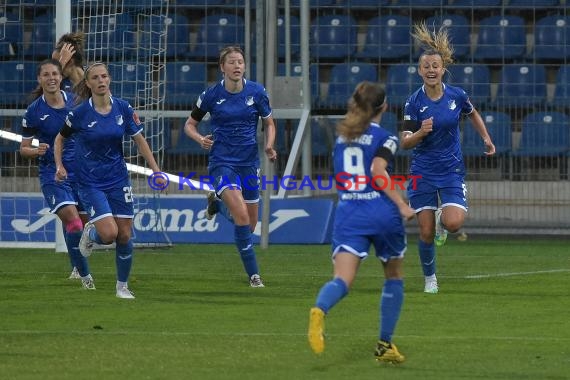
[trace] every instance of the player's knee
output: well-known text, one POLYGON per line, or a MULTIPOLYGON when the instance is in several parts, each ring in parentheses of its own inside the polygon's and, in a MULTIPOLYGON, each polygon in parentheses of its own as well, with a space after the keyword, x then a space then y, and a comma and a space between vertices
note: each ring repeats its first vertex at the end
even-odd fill
POLYGON ((451 233, 454 233, 458 231, 463 225, 464 219, 460 218, 461 219, 454 218, 449 220, 444 220, 444 226, 447 231, 451 233))
POLYGON ((67 233, 75 233, 81 231, 83 228, 83 224, 80 218, 78 217, 71 220, 71 221, 66 224, 65 229, 67 233))

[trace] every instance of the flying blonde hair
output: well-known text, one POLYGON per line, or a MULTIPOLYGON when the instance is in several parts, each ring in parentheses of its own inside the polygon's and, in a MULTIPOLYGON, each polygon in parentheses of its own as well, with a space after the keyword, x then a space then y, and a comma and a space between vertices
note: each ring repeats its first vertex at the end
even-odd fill
POLYGON ((450 42, 448 32, 445 26, 441 26, 437 32, 435 29, 430 31, 424 21, 414 25, 414 30, 412 34, 413 38, 420 43, 423 50, 424 50, 420 56, 427 55, 432 55, 437 54, 441 56, 443 62, 443 66, 446 67, 454 62, 453 57, 454 49, 450 42))

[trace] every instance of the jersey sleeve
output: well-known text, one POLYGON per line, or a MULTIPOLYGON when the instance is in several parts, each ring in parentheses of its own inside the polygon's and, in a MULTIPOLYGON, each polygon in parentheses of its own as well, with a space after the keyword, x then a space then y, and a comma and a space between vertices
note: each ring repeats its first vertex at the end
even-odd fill
POLYGON ((142 132, 143 130, 143 126, 141 121, 139 117, 129 103, 126 103, 127 106, 125 107, 123 112, 123 116, 127 123, 125 128, 125 132, 131 137, 142 132))
POLYGON ((413 103, 410 97, 406 102, 404 108, 404 116, 403 131, 408 131, 415 132, 419 129, 418 116, 418 111, 416 106, 414 102, 413 103))
POLYGON ((462 114, 469 114, 474 111, 474 107, 471 102, 468 95, 465 91, 461 89, 460 92, 462 108, 462 114))
POLYGON ((260 85, 259 90, 257 94, 256 104, 258 109, 259 115, 264 119, 272 115, 272 110, 270 104, 268 95, 264 87, 260 85))
POLYGON ((384 159, 388 162, 390 162, 397 151, 399 145, 397 137, 392 135, 388 135, 385 137, 380 139, 377 149, 375 153, 375 157, 379 157, 384 159))
POLYGON ((37 121, 34 117, 34 113, 32 107, 28 107, 24 116, 22 120, 22 137, 25 139, 29 139, 34 137, 37 132, 37 127, 36 129, 37 121))

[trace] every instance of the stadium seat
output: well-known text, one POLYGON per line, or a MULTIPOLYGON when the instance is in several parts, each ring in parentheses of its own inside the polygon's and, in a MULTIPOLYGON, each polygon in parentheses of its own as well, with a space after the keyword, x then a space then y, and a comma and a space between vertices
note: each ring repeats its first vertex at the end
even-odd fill
MULTIPOLYGON (((486 126, 488 132, 491 137, 496 149, 496 155, 502 155, 507 154, 511 151, 512 137, 512 128, 510 116, 502 112, 482 112, 481 116, 486 126)), ((480 136, 473 127, 470 119, 466 117, 463 130, 462 151, 465 156, 482 156, 485 150, 485 146, 480 136)))
POLYGON ((570 107, 568 100, 570 97, 570 65, 561 65, 557 72, 556 77, 554 96, 552 100, 552 105, 565 108, 570 107))
POLYGON ((435 9, 448 6, 447 0, 397 0, 397 6, 400 7, 423 8, 431 8, 435 9))
POLYGON ((179 107, 190 109, 197 99, 200 94, 206 89, 208 84, 207 79, 207 66, 205 63, 191 62, 167 62, 166 67, 165 106, 178 108, 179 107))
MULTIPOLYGON (((300 23, 299 18, 295 16, 290 16, 290 48, 291 58, 294 59, 298 57, 300 52, 300 23)), ((277 35, 278 45, 277 49, 278 57, 284 59, 286 55, 286 50, 285 39, 286 41, 285 19, 283 16, 279 16, 277 20, 277 35)))
POLYGON ((561 61, 570 59, 570 16, 556 15, 558 16, 547 16, 538 20, 535 25, 534 36, 534 52, 533 56, 538 60, 546 60, 550 61, 554 60, 561 61))
POLYGON ((126 100, 134 107, 136 103, 137 99, 141 100, 145 98, 146 94, 144 93, 145 87, 150 87, 151 83, 145 79, 147 68, 146 64, 140 63, 132 61, 134 62, 124 62, 110 63, 108 66, 111 79, 111 91, 113 95, 126 100))
POLYGON ((324 121, 320 122, 318 118, 311 118, 310 124, 311 132, 311 148, 313 156, 331 156, 334 139, 334 126, 329 123, 324 121))
POLYGON ((376 65, 365 63, 341 63, 333 66, 330 75, 328 93, 323 105, 325 108, 340 108, 345 109, 349 98, 353 92, 358 83, 365 80, 375 82, 378 80, 378 69, 376 65))
POLYGON ((0 60, 10 59, 15 57, 22 52, 24 38, 22 22, 18 13, 6 12, 0 9, 0 60))
POLYGON ((169 118, 163 118, 162 121, 163 126, 161 128, 161 120, 158 119, 148 120, 143 120, 144 130, 144 135, 152 151, 155 152, 164 151, 170 148, 171 140, 171 124, 169 118))
POLYGON ((401 107, 409 96, 419 88, 423 83, 421 78, 418 73, 417 66, 418 65, 400 64, 389 66, 387 71, 386 88, 387 98, 388 104, 401 107))
POLYGON ((340 60, 351 56, 356 52, 357 34, 357 23, 351 16, 341 15, 325 15, 319 16, 312 20, 310 35, 310 44, 311 56, 320 61, 325 60, 340 60))
POLYGON ((391 4, 391 0, 344 0, 340 2, 342 6, 350 7, 350 9, 372 9, 379 9, 379 7, 390 6, 391 4))
POLYGON ((516 107, 525 107, 543 104, 546 100, 546 71, 544 66, 538 65, 511 64, 502 66, 501 77, 498 88, 497 96, 495 103, 499 106, 507 107, 511 108, 516 107))
POLYGON ((27 106, 29 102, 28 97, 33 89, 37 87, 37 68, 38 62, 32 61, 0 61, 0 81, 2 84, 0 87, 0 104, 7 107, 18 106, 27 106))
MULTIPOLYGON (((336 1, 337 0, 310 0, 309 6, 312 8, 315 7, 320 7, 331 6, 335 5, 336 1)), ((291 0, 290 2, 291 6, 295 7, 299 7, 300 5, 300 0, 291 0)))
POLYGON ((432 16, 426 20, 426 24, 430 29, 434 29, 436 30, 442 26, 447 28, 454 50, 454 57, 461 60, 468 56, 470 54, 471 44, 471 40, 470 35, 471 29, 469 20, 465 16, 454 14, 446 14, 439 16, 432 16))
POLYGON ((539 156, 546 157, 567 154, 570 147, 570 117, 560 112, 536 112, 528 115, 522 120, 521 140, 520 145, 515 154, 521 156, 539 156))
POLYGON ((558 6, 561 2, 558 0, 508 0, 508 6, 512 9, 517 8, 521 8, 538 9, 558 6))
POLYGON ((51 57, 52 52, 55 45, 55 22, 53 14, 49 13, 37 16, 32 20, 33 27, 31 30, 31 37, 27 47, 24 52, 24 56, 28 59, 32 59, 39 62, 44 59, 51 57))
POLYGON ((412 51, 412 45, 410 31, 411 25, 410 18, 406 16, 396 15, 386 15, 372 18, 368 23, 366 29, 366 38, 363 50, 356 55, 360 58, 382 60, 408 60, 412 51))
POLYGON ((190 49, 190 22, 187 17, 179 13, 175 13, 165 19, 165 23, 167 27, 167 44, 166 55, 167 59, 178 59, 182 61, 190 49))
POLYGON ((454 8, 455 7, 463 7, 476 8, 474 9, 481 8, 498 7, 502 6, 503 0, 454 0, 452 4, 454 8))
MULTIPOLYGON (((209 152, 204 149, 195 141, 185 134, 184 129, 184 123, 182 123, 178 129, 178 137, 176 140, 176 144, 168 150, 168 154, 184 154, 201 155, 205 155, 209 152)), ((211 129, 209 120, 202 120, 198 125, 198 132, 203 136, 211 134, 211 129)))
POLYGON ((129 10, 139 10, 143 9, 148 11, 150 9, 167 9, 168 5, 168 0, 122 0, 123 6, 129 10))
POLYGON ((231 14, 222 13, 203 17, 200 23, 196 48, 188 53, 190 57, 198 59, 217 59, 221 49, 229 45, 238 45, 243 46, 245 38, 245 30, 243 17, 231 14))
POLYGON ((525 22, 522 17, 505 15, 506 16, 491 16, 483 19, 479 22, 479 26, 477 46, 473 55, 474 59, 486 61, 511 60, 521 59, 524 55, 526 51, 526 39, 525 22))
POLYGON ((451 85, 463 88, 467 93, 477 109, 484 106, 489 102, 491 93, 490 88, 490 69, 485 65, 481 65, 476 64, 472 65, 452 65, 447 68, 449 73, 446 80, 451 85))

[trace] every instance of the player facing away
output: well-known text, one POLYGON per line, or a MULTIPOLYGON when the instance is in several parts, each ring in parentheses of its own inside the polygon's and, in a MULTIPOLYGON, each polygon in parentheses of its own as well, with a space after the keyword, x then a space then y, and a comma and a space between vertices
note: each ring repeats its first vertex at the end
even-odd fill
POLYGON ((64 75, 63 86, 65 90, 70 90, 80 82, 84 76, 84 60, 85 54, 84 52, 85 36, 84 32, 77 32, 73 33, 67 33, 62 35, 57 42, 52 54, 52 58, 59 61, 63 69, 63 77, 64 75))
POLYGON ((405 149, 413 149, 410 174, 421 176, 416 187, 408 186, 408 196, 411 207, 415 209, 420 232, 418 242, 420 259, 425 279, 424 292, 433 294, 439 291, 436 275, 435 245, 440 246, 444 244, 447 238, 447 232, 456 232, 462 227, 467 213, 467 190, 465 182, 465 167, 460 142, 460 132, 459 125, 462 115, 467 115, 482 139, 482 152, 484 144, 487 156, 495 153, 495 148, 480 115, 471 103, 467 94, 463 89, 451 86, 442 82, 446 69, 452 62, 453 49, 449 41, 447 32, 444 28, 431 32, 424 23, 415 25, 413 37, 425 48, 419 59, 418 72, 424 84, 407 99, 404 109, 404 120, 401 146, 405 149))
POLYGON ((275 161, 277 154, 273 147, 275 139, 275 126, 268 96, 263 85, 244 79, 245 63, 243 50, 236 46, 229 46, 221 50, 219 58, 219 67, 223 75, 223 80, 202 92, 185 124, 185 134, 200 144, 203 149, 209 150, 209 176, 213 181, 215 191, 208 195, 207 219, 212 219, 218 211, 234 224, 234 239, 251 287, 264 287, 259 271, 255 252, 253 248, 252 234, 258 221, 259 181, 260 164, 257 140, 257 128, 259 117, 263 122, 266 136, 264 148, 268 160, 275 161), (210 113, 211 134, 204 136, 197 131, 197 126, 206 114, 210 113))
POLYGON ((337 126, 338 136, 333 153, 335 174, 339 198, 335 216, 332 240, 332 257, 334 265, 334 278, 322 286, 310 311, 308 338, 310 346, 315 353, 324 352, 324 319, 331 309, 347 295, 362 261, 367 258, 371 244, 375 249, 375 254, 383 264, 385 279, 380 298, 380 313, 381 321, 375 355, 378 361, 400 363, 405 359, 391 340, 400 314, 404 296, 402 262, 407 243, 403 219, 412 219, 414 212, 395 189, 390 174, 393 164, 393 157, 398 147, 398 138, 380 126, 382 114, 387 109, 385 90, 380 84, 369 82, 360 82, 349 101, 347 113, 337 126), (366 185, 355 183, 358 176, 370 179, 366 185))
POLYGON ((94 63, 85 70, 85 79, 75 88, 81 103, 69 113, 62 128, 55 140, 56 179, 60 181, 65 180, 68 174, 62 159, 63 141, 73 135, 76 141, 75 154, 77 169, 76 175, 80 184, 79 194, 90 216, 90 221, 86 224, 79 246, 82 255, 87 257, 91 254, 93 243, 104 244, 116 243, 116 265, 117 271, 116 294, 118 298, 131 299, 136 298, 127 286, 133 258, 133 243, 131 238, 132 224, 134 214, 132 189, 123 154, 123 135, 130 136, 154 173, 160 170, 142 133, 142 125, 137 115, 127 101, 111 96, 109 88, 110 78, 106 64, 94 63))
POLYGON ((22 121, 23 136, 20 148, 20 154, 27 159, 39 157, 39 179, 43 195, 50 208, 50 212, 56 214, 62 222, 67 249, 73 270, 69 278, 81 278, 82 286, 86 289, 94 290, 95 286, 89 268, 87 260, 80 254, 78 246, 82 234, 84 222, 89 220, 81 205, 78 194, 78 185, 75 174, 74 139, 66 141, 62 160, 69 169, 69 174, 66 180, 61 182, 56 182, 54 178, 56 170, 53 148, 55 139, 69 111, 73 107, 74 95, 60 90, 62 78, 62 68, 58 61, 51 59, 41 61, 37 68, 37 75, 38 85, 31 95, 34 100, 28 107, 22 121), (32 141, 35 136, 39 141, 39 147, 32 147, 32 141))

